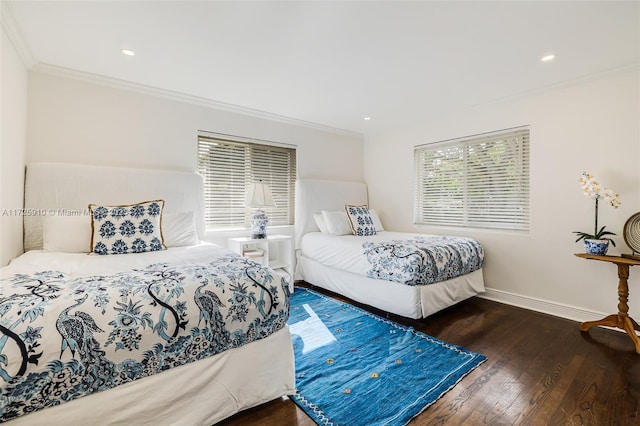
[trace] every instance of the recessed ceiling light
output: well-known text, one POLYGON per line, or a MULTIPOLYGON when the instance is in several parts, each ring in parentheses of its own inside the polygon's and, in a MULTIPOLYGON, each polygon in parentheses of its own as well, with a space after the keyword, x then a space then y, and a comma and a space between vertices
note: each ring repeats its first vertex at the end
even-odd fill
POLYGON ((371 117, 364 117, 364 120, 367 121, 371 120, 371 117))
POLYGON ((134 51, 129 49, 124 48, 120 51, 125 55, 130 56, 135 56, 135 52, 134 51))
POLYGON ((554 54, 550 54, 543 56, 541 59, 542 62, 548 62, 553 61, 556 57, 556 55, 554 54))

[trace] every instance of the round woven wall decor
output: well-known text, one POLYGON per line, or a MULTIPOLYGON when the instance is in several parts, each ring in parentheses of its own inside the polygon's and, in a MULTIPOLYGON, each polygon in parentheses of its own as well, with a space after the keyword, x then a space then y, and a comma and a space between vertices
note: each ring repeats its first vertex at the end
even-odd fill
POLYGON ((625 243, 632 249, 634 253, 640 253, 640 211, 631 216, 626 222, 623 229, 623 234, 625 243))

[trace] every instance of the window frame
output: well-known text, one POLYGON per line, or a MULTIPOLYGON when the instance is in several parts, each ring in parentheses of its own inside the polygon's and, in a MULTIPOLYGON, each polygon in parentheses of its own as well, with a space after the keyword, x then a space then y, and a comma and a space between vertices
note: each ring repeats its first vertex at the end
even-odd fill
POLYGON ((508 129, 414 146, 414 225, 422 226, 451 227, 511 231, 528 233, 530 229, 530 126, 522 126, 508 129))
POLYGON ((245 196, 251 183, 261 181, 270 186, 277 207, 263 208, 269 218, 269 226, 286 226, 294 224, 295 193, 295 181, 297 177, 297 147, 293 145, 216 133, 200 131, 197 138, 197 165, 198 173, 203 176, 205 209, 204 214, 206 231, 225 231, 251 228, 250 221, 254 209, 244 206, 245 196))

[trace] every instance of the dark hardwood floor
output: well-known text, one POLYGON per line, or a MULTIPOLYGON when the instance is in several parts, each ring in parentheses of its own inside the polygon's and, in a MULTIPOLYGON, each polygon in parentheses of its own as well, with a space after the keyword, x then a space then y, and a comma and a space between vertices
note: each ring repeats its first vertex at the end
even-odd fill
MULTIPOLYGON (((579 332, 579 323, 564 319, 479 298, 472 298, 422 320, 413 320, 392 315, 389 318, 430 335, 485 355, 488 359, 430 407, 411 421, 410 426, 431 425, 574 425, 614 426, 640 425, 639 401, 640 397, 640 355, 635 353, 632 341, 623 333, 598 327, 592 328, 588 334, 579 332)), ((219 424, 227 426, 270 425, 288 425, 313 426, 314 422, 289 399, 279 399, 240 413, 219 424)), ((382 311, 356 304, 377 314, 387 316, 382 311)), ((612 312, 616 311, 617 305, 612 301, 612 312)))

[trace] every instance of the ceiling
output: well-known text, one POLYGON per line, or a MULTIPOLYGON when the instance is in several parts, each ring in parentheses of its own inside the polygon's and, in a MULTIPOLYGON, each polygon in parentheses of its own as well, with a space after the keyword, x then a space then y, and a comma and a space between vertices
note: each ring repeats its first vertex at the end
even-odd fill
POLYGON ((67 68, 358 133, 377 132, 464 109, 514 97, 619 68, 638 66, 640 59, 640 1, 547 1, 255 1, 7 1, 16 31, 33 60, 35 69, 51 66, 67 68), (557 53, 555 61, 544 63, 539 59, 547 53, 557 53), (121 48, 133 49, 137 54, 131 57, 121 54, 121 48))

